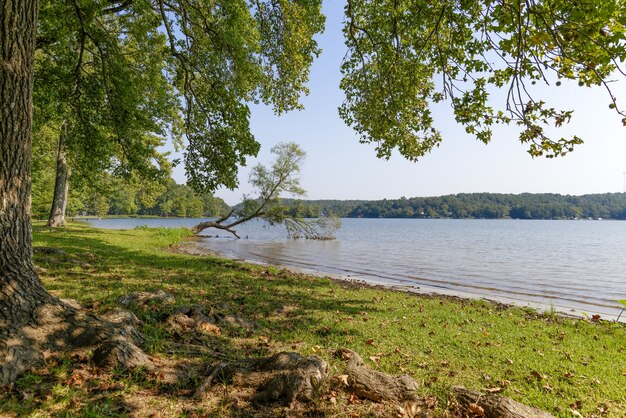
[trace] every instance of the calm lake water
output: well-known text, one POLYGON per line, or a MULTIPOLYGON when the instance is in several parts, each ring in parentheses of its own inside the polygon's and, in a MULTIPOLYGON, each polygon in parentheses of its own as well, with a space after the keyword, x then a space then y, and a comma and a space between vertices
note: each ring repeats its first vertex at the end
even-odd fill
MULTIPOLYGON (((205 233, 220 236, 203 239, 203 245, 226 256, 311 270, 420 291, 489 298, 515 304, 557 308, 574 314, 600 314, 605 318, 614 318, 620 311, 617 299, 626 299, 626 222, 606 221, 455 220, 450 219, 343 219, 335 241, 287 240, 283 227, 270 227, 259 221, 242 225, 236 230, 244 239, 236 240, 223 231, 206 229, 205 233)), ((196 225, 200 219, 106 219, 88 221, 96 227, 120 229, 133 228, 140 225, 174 227, 196 225)))

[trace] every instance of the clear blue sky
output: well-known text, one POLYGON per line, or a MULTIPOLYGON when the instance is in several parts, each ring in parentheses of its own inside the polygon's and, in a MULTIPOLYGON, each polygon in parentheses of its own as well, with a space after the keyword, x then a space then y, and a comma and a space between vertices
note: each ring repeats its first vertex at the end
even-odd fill
MULTIPOLYGON (((311 68, 310 95, 301 100, 306 108, 277 118, 269 108, 262 106, 252 107, 251 130, 262 146, 258 159, 250 159, 247 166, 240 169, 240 188, 234 191, 220 190, 215 193, 231 205, 239 202, 243 193, 251 192, 247 184, 248 168, 258 162, 266 164, 271 160, 270 149, 277 142, 295 141, 308 153, 302 168, 301 181, 309 199, 374 199, 440 195, 467 192, 495 192, 500 193, 551 192, 565 194, 623 192, 623 173, 626 169, 626 127, 622 126, 620 117, 608 108, 609 98, 603 88, 589 89, 567 84, 548 90, 548 101, 576 110, 567 130, 582 137, 586 142, 565 158, 549 160, 541 158, 532 159, 518 140, 516 127, 497 127, 491 144, 484 145, 466 134, 455 122, 446 106, 439 106, 434 113, 437 127, 441 130, 444 140, 442 145, 416 163, 412 163, 395 154, 389 161, 377 159, 373 146, 360 144, 357 135, 339 119, 337 109, 344 97, 338 86, 341 77, 339 67, 346 50, 341 32, 344 1, 325 0, 324 10, 327 17, 325 33, 317 38, 323 52, 311 68)), ((626 96, 626 79, 613 86, 619 103, 626 96)), ((185 183, 184 168, 176 167, 174 177, 177 182, 185 183)), ((494 100, 494 106, 505 106, 494 100)))

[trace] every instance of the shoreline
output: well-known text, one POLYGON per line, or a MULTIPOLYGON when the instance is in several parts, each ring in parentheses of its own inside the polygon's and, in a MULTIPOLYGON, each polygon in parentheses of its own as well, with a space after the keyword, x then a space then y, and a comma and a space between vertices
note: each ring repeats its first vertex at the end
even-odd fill
MULTIPOLYGON (((375 280, 369 280, 362 278, 356 278, 346 275, 282 264, 266 262, 259 260, 243 258, 213 250, 201 244, 203 237, 194 236, 186 239, 171 249, 172 252, 195 256, 206 256, 225 259, 262 266, 269 266, 278 267, 299 274, 303 274, 320 278, 327 278, 334 281, 349 285, 402 292, 421 296, 440 297, 470 300, 483 300, 497 305, 518 308, 527 308, 536 311, 538 315, 555 313, 564 318, 579 319, 591 319, 592 315, 587 315, 582 311, 577 310, 572 307, 556 305, 551 303, 549 305, 536 302, 519 300, 502 296, 492 295, 491 296, 477 293, 448 290, 444 288, 439 288, 420 285, 409 285, 393 284, 375 280)), ((601 317, 602 321, 616 322, 618 315, 604 313, 601 317)), ((626 315, 622 315, 619 323, 626 323, 626 315)))

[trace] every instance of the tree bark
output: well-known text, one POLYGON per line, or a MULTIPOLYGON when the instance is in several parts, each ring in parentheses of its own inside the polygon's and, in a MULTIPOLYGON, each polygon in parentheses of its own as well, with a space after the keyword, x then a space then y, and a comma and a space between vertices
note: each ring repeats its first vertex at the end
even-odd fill
POLYGON ((35 40, 38 0, 3 0, 0 4, 0 385, 9 384, 41 358, 43 350, 61 352, 71 349, 96 349, 93 357, 103 358, 103 365, 111 362, 127 366, 150 364, 148 358, 114 324, 99 319, 65 304, 47 292, 35 272, 32 256, 32 236, 30 212, 31 198, 32 99, 35 40))
POLYGON ((0 10, 0 46, 1 50, 0 87, 0 121, 1 125, 0 166, 0 322, 21 319, 29 314, 38 301, 47 299, 47 294, 37 277, 32 262, 32 245, 30 211, 31 172, 32 97, 34 52, 35 44, 35 25, 37 13, 37 0, 4 0, 0 10))
POLYGON ((30 219, 32 107, 33 69, 35 42, 35 27, 37 15, 37 0, 4 0, 0 9, 0 121, 1 125, 0 160, 0 350, 4 355, 0 354, 0 383, 10 381, 16 370, 25 367, 24 360, 29 349, 10 341, 11 329, 16 324, 27 322, 38 305, 47 302, 52 298, 44 289, 35 272, 32 260, 32 240, 30 219))
POLYGON ((458 386, 453 386, 452 391, 458 401, 474 415, 481 416, 485 418, 554 418, 554 416, 544 411, 517 402, 507 397, 491 394, 487 395, 458 386))
POLYGON ((56 173, 54 193, 52 204, 47 226, 52 227, 58 227, 66 225, 65 217, 68 197, 69 177, 69 172, 66 155, 67 123, 65 120, 61 127, 61 131, 59 136, 56 169, 56 173))

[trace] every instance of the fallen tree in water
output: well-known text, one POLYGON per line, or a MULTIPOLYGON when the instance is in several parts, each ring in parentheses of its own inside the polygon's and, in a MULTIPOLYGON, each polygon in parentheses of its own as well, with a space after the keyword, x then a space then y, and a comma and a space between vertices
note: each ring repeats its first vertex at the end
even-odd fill
POLYGON ((209 228, 214 228, 226 231, 240 239, 234 227, 254 219, 263 219, 271 225, 284 224, 289 238, 294 239, 300 238, 322 240, 334 239, 334 234, 340 226, 340 219, 335 216, 327 216, 312 220, 309 220, 295 216, 287 216, 287 208, 282 203, 281 194, 287 194, 293 196, 303 196, 306 192, 300 186, 300 181, 298 175, 300 171, 300 164, 305 158, 305 153, 296 143, 281 143, 272 148, 271 152, 275 155, 275 159, 270 168, 259 164, 252 169, 249 181, 256 191, 256 198, 245 196, 243 202, 225 216, 216 220, 202 222, 192 228, 192 233, 197 234, 209 228))

